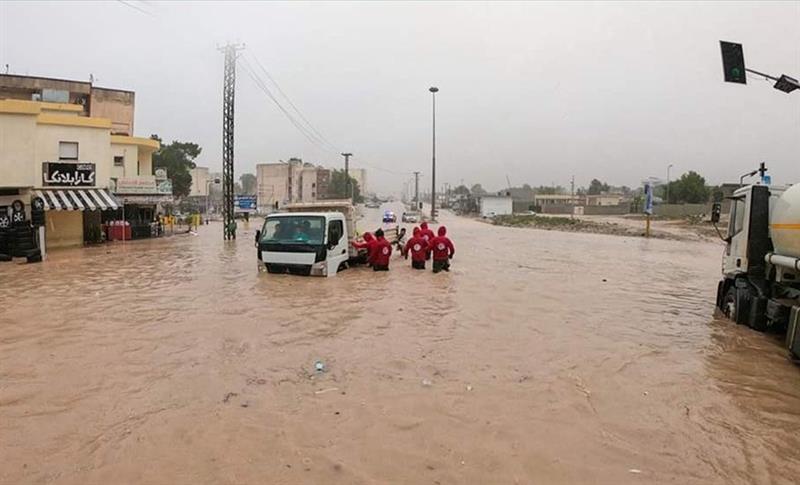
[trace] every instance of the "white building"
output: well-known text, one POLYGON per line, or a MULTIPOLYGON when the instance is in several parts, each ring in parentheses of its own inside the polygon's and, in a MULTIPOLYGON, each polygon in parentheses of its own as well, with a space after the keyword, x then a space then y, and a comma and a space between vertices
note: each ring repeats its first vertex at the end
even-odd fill
POLYGON ((349 176, 355 180, 358 184, 361 195, 368 193, 367 178, 367 174, 366 169, 360 168, 349 168, 349 176))
POLYGON ((479 212, 482 217, 492 217, 498 215, 511 215, 513 211, 513 198, 509 196, 497 196, 488 195, 479 197, 479 212))

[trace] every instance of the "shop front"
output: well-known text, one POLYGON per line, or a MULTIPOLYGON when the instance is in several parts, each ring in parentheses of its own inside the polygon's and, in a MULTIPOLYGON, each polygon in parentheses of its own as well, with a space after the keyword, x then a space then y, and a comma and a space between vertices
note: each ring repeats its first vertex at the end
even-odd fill
POLYGON ((77 188, 47 188, 32 190, 33 194, 43 200, 45 212, 45 241, 48 249, 81 245, 85 243, 98 243, 104 240, 102 227, 103 219, 111 216, 120 206, 116 200, 106 189, 92 188, 85 189, 77 188))
POLYGON ((160 217, 165 214, 164 206, 173 204, 172 187, 171 181, 167 179, 165 172, 159 171, 156 176, 144 175, 132 177, 122 177, 115 180, 114 194, 123 206, 118 215, 130 225, 131 238, 138 239, 158 236, 163 233, 160 217))

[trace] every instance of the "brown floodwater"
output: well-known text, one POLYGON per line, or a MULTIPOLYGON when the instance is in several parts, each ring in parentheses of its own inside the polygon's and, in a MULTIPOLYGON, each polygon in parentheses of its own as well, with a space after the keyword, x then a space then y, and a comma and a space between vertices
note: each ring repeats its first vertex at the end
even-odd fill
POLYGON ((0 264, 0 483, 5 484, 411 484, 628 484, 792 484, 800 477, 800 368, 788 360, 777 336, 759 334, 714 317, 713 303, 720 265, 721 245, 496 227, 476 221, 443 216, 458 249, 451 273, 416 272, 397 257, 389 274, 354 268, 329 279, 271 275, 257 271, 252 225, 233 243, 222 242, 220 224, 201 227, 199 234, 54 252, 45 264, 0 264))

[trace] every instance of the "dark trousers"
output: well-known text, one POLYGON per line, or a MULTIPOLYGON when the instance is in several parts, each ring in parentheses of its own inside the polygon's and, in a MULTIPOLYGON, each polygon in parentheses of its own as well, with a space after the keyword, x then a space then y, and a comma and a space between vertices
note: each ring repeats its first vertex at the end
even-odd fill
POLYGON ((433 263, 433 273, 437 273, 443 270, 445 271, 449 271, 450 265, 449 261, 450 260, 447 259, 443 260, 434 260, 433 263))
POLYGON ((376 271, 389 271, 389 266, 387 265, 373 265, 373 270, 376 271))
POLYGON ((412 268, 415 269, 420 270, 424 270, 425 268, 425 261, 416 261, 412 260, 412 268))

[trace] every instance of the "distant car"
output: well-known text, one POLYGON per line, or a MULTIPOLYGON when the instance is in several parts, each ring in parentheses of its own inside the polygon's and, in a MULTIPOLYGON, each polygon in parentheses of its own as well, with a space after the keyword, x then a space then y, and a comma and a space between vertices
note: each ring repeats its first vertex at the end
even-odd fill
POLYGON ((524 212, 523 211, 522 215, 535 216, 536 214, 536 212, 532 210, 529 210, 524 212))
POLYGON ((414 223, 418 222, 419 218, 417 214, 412 212, 411 213, 405 212, 404 211, 401 218, 402 222, 410 223, 414 223))
POLYGON ((397 219, 395 214, 391 211, 385 211, 383 215, 382 221, 385 223, 392 223, 396 222, 397 219))

